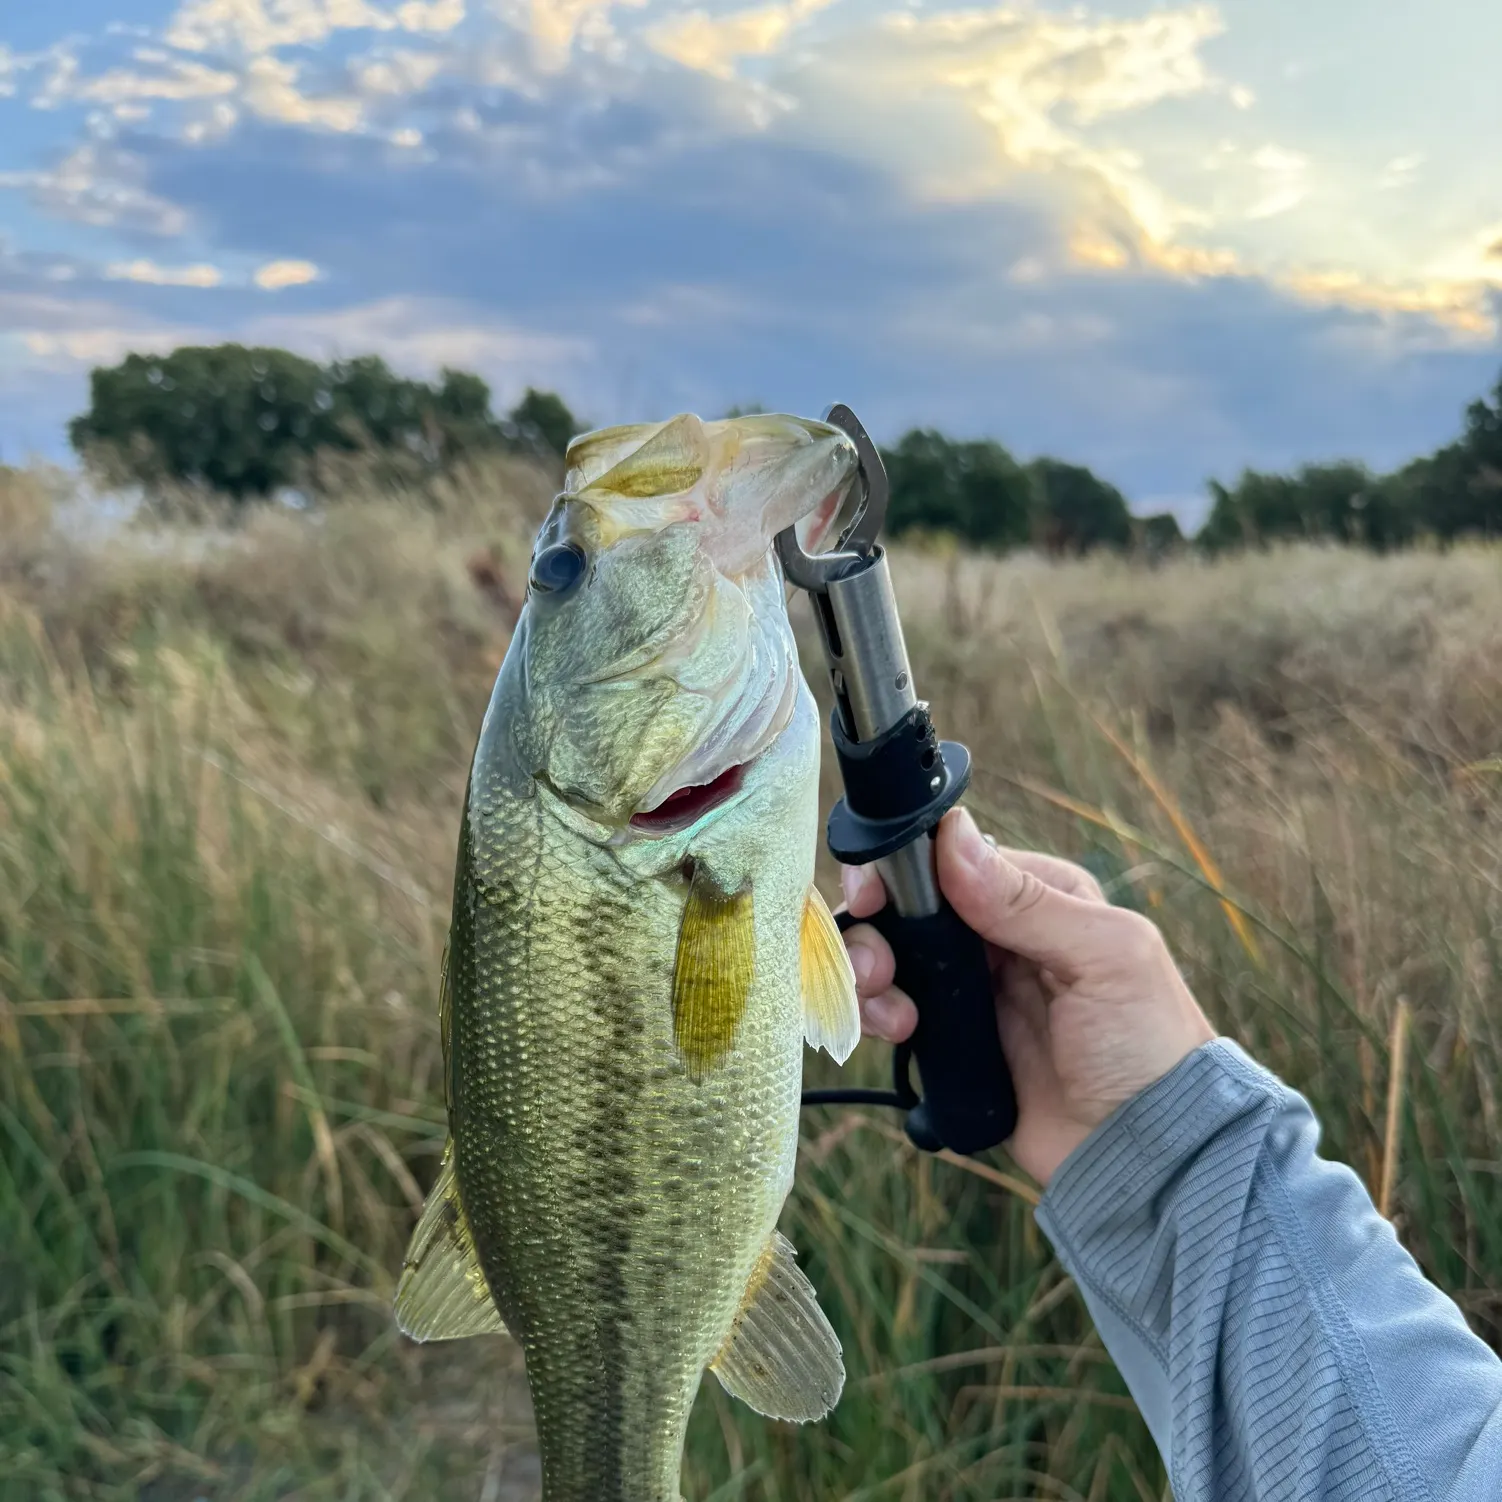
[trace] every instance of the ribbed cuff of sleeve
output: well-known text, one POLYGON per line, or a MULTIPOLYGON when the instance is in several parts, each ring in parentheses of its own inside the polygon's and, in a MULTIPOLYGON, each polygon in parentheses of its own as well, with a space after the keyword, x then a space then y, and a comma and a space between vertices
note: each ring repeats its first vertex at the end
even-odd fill
POLYGON ((1189 1158, 1226 1126, 1257 1109, 1276 1105, 1288 1095, 1287 1087, 1228 1038, 1218 1038, 1196 1049, 1166 1075, 1115 1112, 1067 1158, 1053 1176, 1037 1210, 1037 1221, 1057 1250, 1081 1256, 1125 1219, 1135 1219, 1189 1158))

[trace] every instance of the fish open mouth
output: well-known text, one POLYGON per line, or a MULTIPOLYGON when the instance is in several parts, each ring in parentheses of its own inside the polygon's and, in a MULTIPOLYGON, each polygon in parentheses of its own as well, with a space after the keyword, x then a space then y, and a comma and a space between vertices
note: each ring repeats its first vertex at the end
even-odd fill
POLYGON ((634 814, 630 820, 631 827, 644 833, 658 835, 676 833, 688 827, 710 811, 726 802, 741 789, 748 763, 743 763, 730 767, 706 784, 687 786, 674 791, 655 808, 634 814))

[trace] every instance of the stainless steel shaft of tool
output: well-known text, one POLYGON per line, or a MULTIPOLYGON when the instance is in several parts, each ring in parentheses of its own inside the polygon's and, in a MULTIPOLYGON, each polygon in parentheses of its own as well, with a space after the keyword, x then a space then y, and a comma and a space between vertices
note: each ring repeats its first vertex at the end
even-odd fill
MULTIPOLYGON (((832 677, 846 731, 858 742, 873 741, 896 725, 918 702, 884 552, 878 550, 870 563, 848 577, 831 582, 826 589, 829 618, 824 621, 826 648, 832 655, 832 677), (861 643, 861 651, 845 651, 845 643, 861 643)), ((895 909, 904 917, 927 917, 939 912, 941 898, 936 876, 932 835, 925 834, 876 863, 895 909)))

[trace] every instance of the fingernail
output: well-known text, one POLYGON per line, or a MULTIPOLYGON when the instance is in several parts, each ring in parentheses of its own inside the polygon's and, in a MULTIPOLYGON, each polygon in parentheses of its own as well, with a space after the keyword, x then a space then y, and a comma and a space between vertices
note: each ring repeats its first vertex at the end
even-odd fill
POLYGON ((842 866, 840 879, 845 902, 848 907, 853 906, 865 884, 865 868, 860 866, 842 866))
POLYGON ((868 984, 875 969, 876 957, 868 945, 858 942, 847 944, 847 950, 858 987, 862 987, 868 984))
POLYGON ((992 854, 967 808, 961 808, 958 812, 955 825, 954 852, 957 858, 973 868, 981 866, 992 854))
POLYGON ((889 998, 884 994, 862 1002, 862 1010, 868 1031, 884 1038, 890 1038, 896 1029, 898 1021, 897 1009, 889 998))

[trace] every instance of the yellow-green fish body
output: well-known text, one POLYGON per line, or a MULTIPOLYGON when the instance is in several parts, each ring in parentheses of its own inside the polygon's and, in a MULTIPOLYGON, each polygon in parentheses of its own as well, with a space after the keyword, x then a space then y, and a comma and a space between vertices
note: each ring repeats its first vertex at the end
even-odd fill
POLYGON ((765 416, 706 425, 689 417, 575 440, 566 487, 539 538, 529 598, 481 728, 462 822, 442 1005, 451 1147, 408 1254, 396 1306, 402 1328, 426 1339, 509 1329, 523 1346, 539 1435, 545 1502, 676 1502, 685 1428, 704 1368, 764 1414, 807 1421, 833 1407, 844 1377, 838 1344, 776 1223, 793 1178, 804 1037, 844 1060, 859 1036, 852 981, 834 925, 811 883, 817 835, 818 724, 789 631, 771 535, 801 518, 827 525, 855 470, 849 440, 825 425, 765 416))

